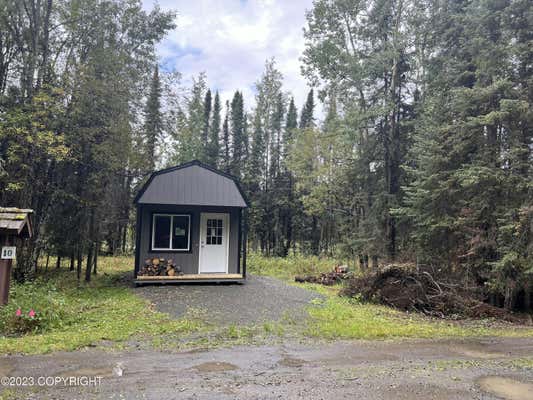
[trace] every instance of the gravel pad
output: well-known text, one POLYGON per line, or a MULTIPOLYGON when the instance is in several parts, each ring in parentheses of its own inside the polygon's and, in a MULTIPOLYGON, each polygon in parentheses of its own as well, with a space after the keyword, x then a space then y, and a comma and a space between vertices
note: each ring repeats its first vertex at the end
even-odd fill
POLYGON ((148 285, 136 288, 136 293, 146 298, 154 304, 157 310, 179 318, 188 314, 198 316, 203 319, 220 324, 240 324, 251 325, 266 321, 277 321, 287 316, 293 319, 299 319, 305 316, 305 308, 314 298, 322 298, 319 294, 297 287, 288 285, 283 282, 273 278, 248 275, 244 284, 229 284, 225 283, 215 284, 180 284, 148 285))

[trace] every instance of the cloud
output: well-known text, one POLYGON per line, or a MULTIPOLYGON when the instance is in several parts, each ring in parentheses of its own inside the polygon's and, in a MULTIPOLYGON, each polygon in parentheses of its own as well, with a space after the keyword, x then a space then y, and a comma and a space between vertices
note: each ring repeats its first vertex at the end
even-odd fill
MULTIPOLYGON (((275 57, 278 68, 284 76, 284 90, 292 93, 300 109, 309 90, 305 78, 301 76, 299 58, 304 48, 303 29, 305 25, 305 11, 312 7, 312 0, 160 0, 159 5, 164 9, 172 9, 177 11, 178 15, 176 20, 177 28, 170 32, 158 47, 162 68, 181 72, 186 83, 201 72, 206 72, 211 90, 219 90, 223 100, 229 100, 235 90, 242 90, 247 108, 252 108, 254 101, 254 83, 261 77, 266 59, 275 57)), ((143 0, 143 6, 148 9, 152 8, 154 0, 143 0)))

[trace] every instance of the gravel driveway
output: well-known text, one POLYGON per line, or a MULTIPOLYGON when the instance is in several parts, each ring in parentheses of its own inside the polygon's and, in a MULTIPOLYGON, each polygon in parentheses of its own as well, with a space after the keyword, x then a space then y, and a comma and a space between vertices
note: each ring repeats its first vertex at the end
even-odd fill
POLYGON ((248 275, 245 284, 206 284, 152 285, 143 286, 135 289, 137 294, 146 298, 154 304, 157 310, 167 313, 178 318, 190 313, 212 322, 225 325, 236 324, 252 325, 266 321, 277 321, 288 315, 293 319, 299 319, 305 315, 304 309, 312 300, 321 296, 314 292, 287 284, 274 278, 248 275))

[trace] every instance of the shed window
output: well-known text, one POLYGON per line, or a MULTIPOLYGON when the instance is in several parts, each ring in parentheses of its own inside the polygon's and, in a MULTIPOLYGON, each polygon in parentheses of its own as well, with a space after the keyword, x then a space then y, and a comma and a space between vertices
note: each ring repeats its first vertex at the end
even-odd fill
POLYGON ((172 214, 154 214, 152 224, 152 250, 188 251, 190 247, 190 215, 172 214))

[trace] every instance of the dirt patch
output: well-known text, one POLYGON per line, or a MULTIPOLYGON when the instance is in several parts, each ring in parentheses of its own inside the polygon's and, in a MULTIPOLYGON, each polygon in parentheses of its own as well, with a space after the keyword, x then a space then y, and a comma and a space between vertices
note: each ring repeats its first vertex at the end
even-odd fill
POLYGON ((285 357, 278 361, 278 365, 288 367, 299 367, 303 366, 306 362, 306 361, 301 359, 289 357, 285 357))
POLYGON ((240 369, 236 365, 226 362, 207 362, 194 366, 191 368, 199 372, 204 372, 208 373, 213 372, 221 372, 235 370, 240 369))
POLYGON ((533 384, 524 383, 511 378, 498 376, 487 376, 480 378, 477 382, 482 390, 500 397, 507 400, 529 400, 533 398, 533 384))

